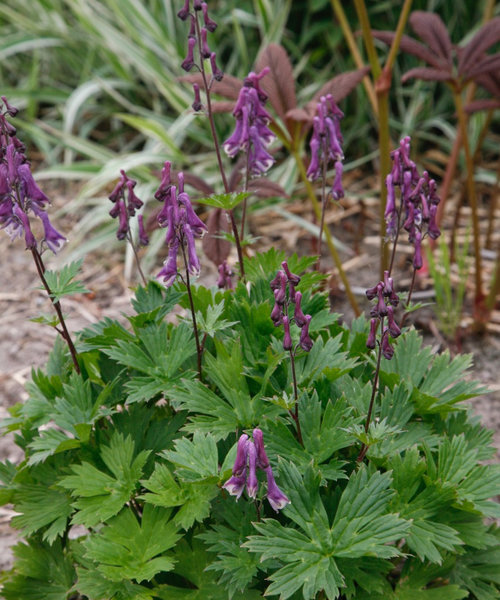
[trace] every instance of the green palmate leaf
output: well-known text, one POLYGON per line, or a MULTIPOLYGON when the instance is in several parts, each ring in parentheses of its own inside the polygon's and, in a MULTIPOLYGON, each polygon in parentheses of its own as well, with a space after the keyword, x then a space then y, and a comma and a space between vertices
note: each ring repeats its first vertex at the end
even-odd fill
POLYGON ((325 344, 322 338, 317 338, 310 352, 298 356, 296 362, 296 370, 298 383, 304 384, 312 378, 324 372, 331 381, 350 371, 357 363, 357 359, 348 358, 347 353, 339 351, 341 343, 341 336, 328 339, 325 344))
POLYGON ((44 485, 28 484, 22 484, 15 489, 14 500, 16 507, 16 512, 21 513, 12 519, 12 526, 21 529, 24 536, 30 535, 43 528, 47 527, 42 535, 42 539, 48 541, 50 545, 56 538, 64 533, 68 519, 73 512, 69 496, 61 490, 44 485))
POLYGON ((197 380, 193 381, 184 380, 181 387, 177 387, 172 397, 172 403, 176 409, 183 409, 202 416, 189 415, 190 423, 185 426, 185 430, 191 432, 199 431, 212 434, 216 440, 222 439, 238 428, 239 422, 234 410, 230 404, 197 380))
POLYGON ((206 205, 225 210, 231 210, 240 204, 246 198, 250 195, 250 192, 232 192, 234 193, 216 194, 205 198, 197 199, 197 202, 206 205))
POLYGON ((223 330, 233 326, 238 322, 236 321, 229 321, 220 318, 223 313, 225 301, 223 301, 215 305, 207 307, 206 315, 204 315, 200 312, 196 313, 197 321, 200 331, 207 334, 208 336, 213 337, 217 331, 223 330))
POLYGON ((156 597, 153 590, 142 585, 137 584, 127 580, 123 580, 118 582, 112 581, 107 578, 96 569, 92 568, 77 567, 77 581, 75 585, 76 590, 91 600, 152 600, 156 597))
POLYGON ((168 450, 161 453, 162 456, 176 465, 176 472, 180 478, 189 481, 196 481, 206 479, 218 478, 218 453, 215 438, 210 434, 204 434, 195 431, 192 441, 186 438, 182 438, 175 441, 175 450, 168 450))
POLYGON ((146 580, 150 581, 157 573, 172 570, 175 560, 164 555, 165 551, 173 547, 179 538, 178 527, 170 519, 171 511, 145 504, 140 523, 130 507, 126 507, 115 517, 107 522, 106 526, 96 535, 89 537, 83 544, 86 550, 85 557, 96 562, 97 570, 110 580, 116 582, 133 579, 139 582, 146 580))
POLYGON ((134 327, 142 326, 149 321, 160 322, 174 307, 179 302, 183 295, 182 293, 172 287, 167 289, 156 281, 149 281, 146 287, 138 286, 135 293, 135 297, 131 301, 133 307, 137 314, 137 317, 130 317, 130 320, 134 327))
POLYGON ((468 596, 467 590, 457 585, 448 585, 447 579, 454 561, 451 556, 443 565, 430 564, 416 559, 411 559, 405 562, 400 580, 396 586, 393 595, 389 596, 395 600, 459 600, 468 596))
POLYGON ((67 265, 58 272, 50 271, 45 271, 44 275, 51 291, 51 297, 58 302, 64 296, 82 293, 88 293, 88 291, 82 283, 77 281, 73 281, 80 270, 83 260, 78 260, 67 265))
POLYGON ((94 350, 100 350, 104 348, 109 348, 116 345, 119 340, 131 342, 136 338, 117 321, 113 320, 106 316, 103 320, 85 329, 81 332, 81 340, 78 344, 78 349, 82 352, 94 350))
POLYGON ((211 500, 220 493, 216 482, 193 482, 177 481, 166 464, 157 464, 155 470, 149 479, 141 482, 144 487, 151 492, 140 495, 140 498, 153 505, 167 508, 180 507, 173 517, 173 523, 185 529, 190 528, 195 521, 200 521, 209 516, 211 500))
POLYGON ((77 497, 72 506, 78 511, 73 518, 72 523, 92 527, 116 515, 130 498, 142 474, 142 469, 149 455, 149 451, 143 451, 134 458, 134 441, 129 437, 124 438, 120 433, 115 433, 111 439, 109 446, 103 446, 100 453, 102 460, 112 475, 100 470, 95 466, 87 462, 71 466, 71 470, 74 474, 62 478, 58 483, 63 487, 71 491, 72 496, 77 497))
POLYGON ((146 326, 138 332, 139 342, 119 340, 114 347, 104 349, 105 353, 120 364, 135 370, 143 374, 131 378, 126 387, 129 391, 127 403, 149 400, 156 395, 166 393, 172 384, 188 374, 183 368, 184 363, 192 357, 196 350, 194 344, 192 331, 188 324, 183 323, 173 329, 169 339, 166 325, 163 321, 159 326, 151 324, 146 326))
MULTIPOLYGON (((186 539, 182 539, 176 546, 173 557, 176 562, 174 573, 180 576, 180 582, 176 585, 162 585, 155 588, 155 595, 163 600, 220 600, 228 597, 228 592, 223 588, 218 580, 219 577, 208 568, 213 557, 206 549, 203 543, 194 537, 189 543, 186 539), (182 579, 187 583, 187 587, 180 587, 182 579)), ((237 590, 232 594, 232 600, 257 600, 263 596, 260 591, 247 588, 243 593, 237 590)))
POLYGON ((9 579, 4 582, 2 590, 2 595, 5 600, 62 600, 66 600, 75 578, 75 573, 71 557, 62 547, 61 543, 57 540, 51 544, 38 542, 32 539, 27 543, 18 543, 13 550, 16 561, 14 570, 9 579))

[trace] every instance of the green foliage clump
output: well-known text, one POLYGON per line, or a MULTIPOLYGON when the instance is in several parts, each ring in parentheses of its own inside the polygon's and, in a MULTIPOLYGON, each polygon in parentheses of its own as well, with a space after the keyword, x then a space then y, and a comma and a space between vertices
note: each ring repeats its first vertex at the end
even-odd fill
MULTIPOLYGON (((483 462, 494 455, 490 435, 462 402, 486 390, 464 378, 471 358, 432 354, 414 330, 404 332, 396 345, 393 360, 381 360, 378 393, 370 428, 363 430, 377 361, 365 347, 369 326, 363 316, 345 328, 329 310, 327 296, 317 291, 321 275, 306 273, 299 284, 304 310, 311 314, 312 351, 295 354, 302 444, 289 412, 293 381, 290 362, 282 346, 283 331, 270 320, 272 296, 269 282, 285 256, 275 250, 246 261, 247 284, 239 283, 233 292, 199 286, 192 290, 204 343, 202 381, 197 376, 197 354, 191 323, 173 310, 188 303, 186 288, 180 284, 167 290, 155 282, 137 289, 127 327, 108 318, 80 332, 77 343, 81 375, 60 343, 56 344, 45 371, 35 371, 28 386, 29 400, 14 407, 5 425, 26 455, 18 467, 7 462, 0 467, 0 499, 18 512, 13 522, 25 539, 14 548, 15 565, 2 579, 5 600, 53 599, 128 600, 259 598, 264 594, 284 598, 339 598, 409 600, 492 599, 500 597, 500 533, 496 524, 485 525, 485 517, 500 517, 499 505, 489 499, 500 492, 500 468, 483 462), (267 502, 264 480, 254 501, 243 497, 236 501, 221 487, 231 475, 239 434, 260 428, 278 484, 291 502, 276 514, 267 502), (363 461, 358 460, 362 444, 368 447, 363 461)), ((312 260, 291 257, 290 270, 301 273, 312 260)))

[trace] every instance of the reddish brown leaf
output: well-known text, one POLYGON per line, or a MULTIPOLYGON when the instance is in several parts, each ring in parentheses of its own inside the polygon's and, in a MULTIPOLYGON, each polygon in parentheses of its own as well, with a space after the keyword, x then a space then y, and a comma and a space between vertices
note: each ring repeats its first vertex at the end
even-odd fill
POLYGON ((488 72, 483 74, 482 74, 475 78, 475 82, 489 92, 493 96, 500 99, 500 72, 494 73, 488 72))
POLYGON ((248 189, 250 191, 258 197, 263 198, 276 197, 287 198, 289 197, 285 190, 278 184, 266 178, 262 177, 263 178, 253 179, 249 182, 248 189))
POLYGON ((424 67, 416 67, 418 68, 411 69, 404 74, 402 78, 402 82, 404 83, 410 79, 413 78, 421 79, 427 81, 449 81, 453 79, 452 75, 449 71, 424 67))
POLYGON ((467 44, 459 55, 459 72, 463 73, 474 67, 475 63, 479 58, 485 52, 493 45, 500 41, 500 17, 495 17, 481 28, 467 44))
MULTIPOLYGON (((400 42, 400 51, 410 54, 419 58, 436 68, 442 68, 442 64, 437 56, 428 48, 421 43, 407 35, 403 35, 400 42)), ((394 32, 373 30, 372 33, 374 37, 390 46, 395 36, 394 32)))
POLYGON ((284 48, 277 44, 271 43, 261 53, 258 58, 256 65, 256 71, 259 72, 267 65, 270 69, 270 73, 262 79, 261 86, 268 95, 270 103, 279 117, 285 122, 287 111, 295 108, 297 104, 295 90, 295 85, 292 66, 288 56, 284 48))
POLYGON ((230 113, 234 110, 235 102, 233 101, 215 101, 217 102, 212 101, 212 111, 215 113, 230 113))
MULTIPOLYGON (((234 100, 238 99, 239 92, 243 84, 241 80, 226 73, 221 81, 214 81, 211 90, 214 93, 227 98, 234 100)), ((203 79, 201 73, 195 73, 179 77, 179 80, 191 83, 197 83, 203 90, 203 79)))
POLYGON ((497 54, 487 55, 480 60, 476 61, 474 65, 469 69, 463 72, 464 77, 466 80, 473 79, 481 75, 488 73, 497 74, 500 70, 500 53, 495 53, 497 54))
POLYGON ((231 246, 230 242, 220 237, 223 234, 229 232, 229 224, 225 212, 221 209, 213 209, 209 214, 206 224, 208 231, 202 240, 202 247, 205 254, 217 267, 229 256, 231 250, 231 246))
POLYGON ((492 110, 500 108, 500 100, 492 99, 482 99, 473 101, 465 106, 465 111, 469 114, 485 110, 492 110))
POLYGON ((447 30, 445 25, 439 16, 435 13, 423 11, 415 11, 410 15, 409 22, 412 28, 423 41, 428 45, 430 49, 440 57, 446 65, 451 65, 452 61, 452 44, 447 30))
POLYGON ((191 186, 199 191, 206 196, 209 196, 213 194, 215 190, 205 180, 198 176, 194 175, 188 171, 189 172, 184 172, 184 179, 185 183, 191 186))
POLYGON ((315 112, 310 113, 307 109, 301 108, 295 108, 288 111, 285 115, 287 119, 294 121, 303 122, 308 122, 306 123, 312 122, 313 117, 315 112))
POLYGON ((314 110, 316 109, 316 105, 320 98, 331 93, 336 103, 338 103, 352 92, 355 88, 370 71, 370 67, 367 66, 362 68, 346 72, 338 75, 325 83, 315 95, 312 100, 308 103, 308 107, 312 104, 314 110))

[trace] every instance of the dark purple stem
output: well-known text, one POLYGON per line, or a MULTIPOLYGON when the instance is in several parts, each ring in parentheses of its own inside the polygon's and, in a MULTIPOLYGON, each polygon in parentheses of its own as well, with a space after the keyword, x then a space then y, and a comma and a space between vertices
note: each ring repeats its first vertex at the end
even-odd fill
POLYGON ((79 374, 81 373, 77 357, 77 353, 74 345, 66 325, 62 311, 61 306, 59 301, 54 299, 52 295, 52 291, 45 277, 45 272, 46 270, 41 256, 37 248, 31 248, 32 255, 36 266, 39 277, 52 303, 58 317, 62 330, 56 329, 62 336, 68 346, 76 372, 79 374))
POLYGON ((190 305, 191 315, 192 313, 193 329, 195 337, 197 356, 197 365, 199 380, 202 381, 202 349, 200 344, 199 335, 196 318, 194 305, 191 288, 189 272, 187 259, 184 244, 182 239, 180 245, 182 252, 185 268, 186 278, 185 282, 190 305))

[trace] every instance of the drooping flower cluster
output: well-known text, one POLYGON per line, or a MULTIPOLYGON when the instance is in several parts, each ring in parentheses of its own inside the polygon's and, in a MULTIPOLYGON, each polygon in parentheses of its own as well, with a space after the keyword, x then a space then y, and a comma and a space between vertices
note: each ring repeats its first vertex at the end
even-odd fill
POLYGON ((366 295, 369 300, 378 300, 369 313, 372 318, 370 322, 370 332, 366 344, 368 348, 373 349, 376 345, 376 338, 377 330, 380 324, 382 331, 380 343, 382 352, 385 358, 390 360, 394 353, 394 349, 389 340, 389 336, 395 339, 401 334, 400 328, 395 321, 394 312, 394 308, 399 304, 399 299, 394 289, 394 282, 388 271, 384 271, 384 281, 381 281, 375 286, 366 290, 366 295), (387 325, 384 321, 387 316, 387 325))
POLYGON ((192 206, 189 196, 184 190, 184 173, 178 172, 178 186, 173 185, 171 179, 171 163, 166 161, 162 170, 162 176, 160 185, 155 194, 155 198, 164 204, 157 217, 160 227, 167 227, 166 243, 169 247, 169 252, 163 267, 156 277, 163 281, 167 287, 174 283, 178 275, 177 260, 179 248, 185 260, 188 273, 195 276, 199 275, 200 265, 195 246, 195 238, 201 238, 207 230, 206 226, 196 214, 192 206))
POLYGON ((263 175, 272 165, 275 161, 266 149, 275 136, 268 127, 271 117, 264 107, 267 96, 260 86, 259 81, 270 71, 269 67, 265 67, 259 74, 251 72, 245 79, 232 114, 236 120, 236 127, 231 136, 223 143, 223 147, 228 156, 233 157, 240 151, 247 153, 249 170, 252 175, 263 175))
POLYGON ((300 283, 300 277, 290 272, 287 262, 283 260, 281 269, 270 283, 270 286, 274 294, 275 304, 270 316, 276 326, 283 325, 284 331, 283 348, 288 351, 293 350, 293 342, 290 329, 291 322, 294 322, 301 330, 298 346, 307 352, 311 350, 313 342, 309 334, 309 326, 312 316, 304 313, 301 307, 302 294, 294 288, 300 283), (289 318, 289 309, 292 304, 294 305, 293 316, 289 318))
POLYGON ((246 486, 248 497, 254 499, 258 491, 258 484, 257 469, 261 469, 266 473, 267 483, 267 498, 272 507, 276 512, 286 506, 290 501, 277 485, 274 478, 273 472, 264 447, 263 434, 259 428, 253 429, 253 440, 250 440, 248 434, 242 434, 239 439, 237 446, 237 452, 232 471, 232 476, 223 486, 231 495, 236 496, 239 500, 246 486))
POLYGON ((414 253, 413 264, 415 269, 420 269, 423 264, 421 245, 423 238, 427 235, 432 239, 439 237, 440 231, 436 223, 437 208, 440 201, 435 180, 430 178, 427 170, 420 176, 416 165, 410 158, 410 148, 411 138, 407 136, 400 141, 400 147, 391 153, 393 164, 391 172, 386 177, 387 199, 385 214, 388 237, 395 238, 398 229, 402 226, 408 233, 409 242, 414 245, 414 253), (400 207, 396 207, 396 186, 400 191, 400 207))
POLYGON ((50 203, 48 198, 40 189, 33 178, 28 160, 25 154, 25 146, 16 136, 16 130, 6 117, 15 117, 18 110, 9 104, 6 98, 2 95, 3 106, 0 110, 0 229, 4 229, 12 241, 24 234, 27 249, 38 249, 38 243, 32 231, 29 216, 33 215, 40 219, 43 225, 44 236, 41 242, 41 248, 45 245, 54 253, 61 249, 66 240, 51 224, 45 207, 50 203))
MULTIPOLYGON (((120 179, 109 196, 109 200, 115 204, 109 213, 112 218, 119 218, 119 223, 117 233, 117 239, 122 240, 128 237, 130 232, 130 218, 136 215, 136 211, 143 206, 143 202, 137 196, 134 191, 137 182, 126 175, 125 171, 120 170, 120 179)), ((144 246, 149 245, 149 240, 145 230, 142 215, 137 215, 138 223, 139 245, 144 246)))
POLYGON ((343 164, 344 155, 342 148, 343 139, 340 127, 340 121, 344 115, 335 102, 332 95, 330 94, 321 97, 317 105, 317 113, 313 120, 313 132, 310 143, 311 159, 307 172, 307 177, 312 181, 321 179, 329 163, 333 162, 335 169, 335 175, 331 192, 333 199, 337 200, 344 197, 344 192, 342 184, 343 164))
MULTIPOLYGON (((195 63, 195 48, 198 47, 200 60, 209 59, 211 67, 213 81, 221 81, 223 78, 223 71, 217 67, 216 60, 216 53, 211 51, 208 44, 208 32, 214 32, 218 24, 209 17, 207 4, 198 0, 194 0, 193 5, 194 14, 190 9, 190 0, 185 0, 184 6, 176 15, 183 21, 190 19, 190 27, 188 35, 188 48, 187 55, 181 65, 183 69, 189 72, 194 67, 198 67, 201 71, 201 64, 195 63), (201 13, 203 22, 202 26, 198 20, 198 15, 201 13)), ((193 104, 193 110, 198 111, 202 110, 202 105, 200 97, 200 89, 198 84, 194 83, 193 85, 195 97, 193 104)))

